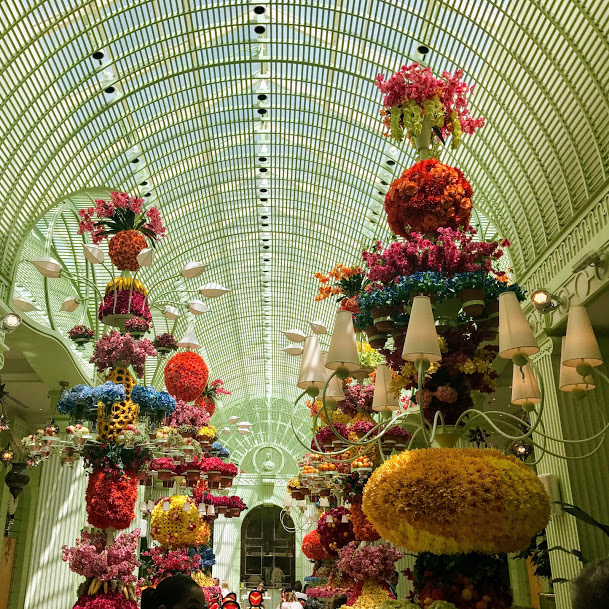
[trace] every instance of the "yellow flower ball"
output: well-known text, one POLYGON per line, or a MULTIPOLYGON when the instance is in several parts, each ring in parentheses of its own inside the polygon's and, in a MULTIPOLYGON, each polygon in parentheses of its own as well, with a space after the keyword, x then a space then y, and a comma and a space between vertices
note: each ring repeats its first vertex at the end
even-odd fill
POLYGON ((163 497, 155 507, 151 515, 151 536, 163 546, 172 549, 193 545, 200 527, 199 514, 192 498, 184 496, 163 497), (169 510, 164 510, 162 505, 169 501, 169 510), (189 506, 185 511, 185 503, 189 506))
POLYGON ((199 526, 197 530, 194 546, 202 546, 207 545, 210 539, 211 534, 211 530, 209 525, 207 521, 204 516, 200 516, 199 522, 199 526))
POLYGON ((413 552, 431 552, 437 554, 449 554, 475 552, 494 554, 517 552, 527 547, 532 537, 548 524, 550 512, 549 499, 539 478, 525 465, 513 457, 491 449, 473 449, 437 448, 409 451, 395 455, 374 471, 364 489, 362 509, 382 537, 413 552))

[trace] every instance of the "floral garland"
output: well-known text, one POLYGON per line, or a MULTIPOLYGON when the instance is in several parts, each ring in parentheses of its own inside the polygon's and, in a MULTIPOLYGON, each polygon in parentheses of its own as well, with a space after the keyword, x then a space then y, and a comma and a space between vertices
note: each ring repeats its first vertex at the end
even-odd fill
POLYGON ((321 541, 317 530, 312 530, 303 537, 302 546, 302 551, 305 556, 311 560, 315 561, 318 560, 323 560, 330 557, 328 553, 321 543, 321 541))
POLYGON ((412 231, 427 233, 437 232, 439 227, 456 229, 469 226, 472 204, 473 189, 460 169, 448 166, 435 159, 428 159, 419 162, 404 171, 401 176, 392 183, 385 197, 385 210, 390 228, 395 234, 405 237, 412 231))
POLYGON ((491 554, 515 552, 527 547, 532 537, 547 525, 550 513, 549 499, 539 478, 517 459, 489 449, 453 449, 443 448, 407 451, 393 456, 373 473, 364 490, 363 499, 363 511, 382 537, 413 552, 432 552, 436 554, 450 554, 475 551, 491 554), (474 531, 471 527, 471 522, 478 523, 474 531))
POLYGON ((113 528, 118 530, 127 528, 135 517, 135 509, 138 493, 138 477, 132 472, 121 472, 117 470, 106 471, 101 469, 95 469, 89 476, 85 499, 88 521, 93 526, 100 529, 113 528))
POLYGON ((360 545, 360 541, 355 541, 348 544, 340 550, 340 558, 336 567, 357 581, 363 581, 371 579, 383 582, 389 579, 395 571, 395 563, 405 555, 394 546, 389 544, 369 545, 360 545))
POLYGON ((164 378, 166 387, 169 393, 178 398, 187 402, 195 400, 200 397, 206 386, 209 373, 208 368, 203 358, 196 353, 189 351, 175 354, 167 363, 164 370, 164 378))
POLYGON ((191 498, 179 495, 171 497, 164 497, 160 498, 151 514, 151 536, 162 545, 171 549, 175 549, 191 545, 195 542, 199 526, 199 514, 194 502, 191 498), (169 503, 169 510, 164 509, 165 503, 169 503), (190 505, 189 509, 184 509, 186 504, 190 505))
POLYGON ((143 377, 146 358, 156 356, 156 351, 149 340, 145 339, 135 340, 129 334, 123 335, 119 332, 114 330, 99 339, 94 348, 94 352, 90 362, 95 364, 98 370, 103 373, 105 370, 119 366, 127 367, 131 366, 136 374, 139 378, 143 377))

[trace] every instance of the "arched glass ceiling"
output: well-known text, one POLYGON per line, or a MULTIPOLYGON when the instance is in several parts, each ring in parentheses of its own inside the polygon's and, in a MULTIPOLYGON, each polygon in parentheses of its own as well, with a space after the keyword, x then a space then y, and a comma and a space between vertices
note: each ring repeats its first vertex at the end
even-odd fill
POLYGON ((528 270, 606 181, 608 136, 604 125, 608 109, 606 17, 602 4, 566 1, 464 2, 325 1, 219 2, 22 0, 0 0, 3 97, 0 101, 1 157, 0 272, 10 279, 18 261, 18 247, 41 214, 75 191, 102 187, 148 193, 168 221, 170 233, 146 279, 150 285, 190 259, 202 259, 210 264, 204 281, 217 281, 235 290, 212 306, 212 312, 198 324, 213 369, 240 398, 293 394, 295 362, 280 352, 282 327, 303 327, 309 319, 331 319, 331 305, 313 302, 314 272, 357 260, 360 249, 387 235, 382 209, 383 184, 413 161, 408 148, 393 153, 381 134, 379 96, 372 82, 377 72, 391 72, 413 58, 419 43, 430 47, 429 61, 436 71, 463 68, 468 82, 477 84, 472 112, 486 117, 488 125, 445 159, 462 167, 474 186, 476 207, 511 242, 515 274, 528 270))

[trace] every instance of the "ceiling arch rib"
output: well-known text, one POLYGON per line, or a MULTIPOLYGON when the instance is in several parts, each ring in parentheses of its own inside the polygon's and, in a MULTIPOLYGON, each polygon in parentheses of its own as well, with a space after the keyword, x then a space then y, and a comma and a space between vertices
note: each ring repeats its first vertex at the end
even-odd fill
MULTIPOLYGON (((240 287, 223 303, 214 304, 213 314, 196 322, 199 331, 224 345, 209 345, 209 357, 241 387, 267 394, 275 381, 286 394, 296 363, 276 351, 281 326, 302 326, 309 318, 331 316, 328 305, 310 302, 315 289, 312 272, 353 260, 368 239, 387 236, 383 222, 373 225, 380 205, 376 189, 387 151, 377 116, 379 96, 371 81, 376 73, 394 71, 421 41, 431 48, 435 70, 464 68, 469 82, 478 82, 472 113, 488 117, 488 126, 455 153, 447 151, 448 162, 460 165, 475 187, 477 208, 516 244, 512 250, 516 271, 526 269, 581 209, 589 192, 596 192, 606 178, 608 139, 600 129, 607 104, 608 79, 589 63, 574 68, 568 57, 583 58, 584 39, 589 51, 608 56, 599 18, 589 9, 585 15, 574 3, 560 11, 538 2, 424 2, 408 7, 378 0, 360 4, 279 1, 268 7, 265 36, 254 37, 250 2, 231 0, 216 8, 173 7, 157 2, 87 4, 57 17, 50 1, 29 8, 0 6, 16 51, 3 104, 18 121, 12 124, 1 183, 12 214, 0 209, 0 230, 19 220, 8 241, 0 241, 5 274, 15 265, 17 244, 40 213, 71 191, 94 182, 130 189, 140 183, 125 152, 139 142, 157 203, 174 231, 160 250, 169 269, 185 255, 210 260, 210 276, 227 285, 238 282, 240 287), (109 51, 122 97, 109 105, 90 54, 101 45, 109 51), (262 80, 269 83, 268 115, 272 123, 267 133, 260 134, 256 110, 257 88, 262 80), (269 195, 261 197, 257 157, 260 136, 269 141, 269 195), (190 221, 203 227, 183 248, 190 221), (322 236, 313 258, 310 241, 317 225, 322 236), (235 324, 217 324, 216 313, 236 319, 235 324), (564 110, 549 130, 545 116, 564 110), (576 19, 580 28, 568 41, 565 34, 576 19), (224 346, 233 341, 246 346, 232 352, 224 346)), ((396 170, 412 163, 407 146, 399 152, 396 170)), ((157 267, 148 277, 163 276, 157 267)))

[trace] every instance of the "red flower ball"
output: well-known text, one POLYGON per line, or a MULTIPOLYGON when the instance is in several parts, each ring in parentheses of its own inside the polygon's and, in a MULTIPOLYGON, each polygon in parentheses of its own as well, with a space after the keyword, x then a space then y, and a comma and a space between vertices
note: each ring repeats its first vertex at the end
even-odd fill
POLYGON ((135 509, 138 493, 138 478, 134 472, 125 472, 115 471, 108 473, 102 469, 96 469, 90 474, 86 494, 86 507, 89 524, 97 528, 103 529, 107 528, 126 529, 135 517, 135 509))
POLYGON ((317 528, 321 543, 330 556, 338 556, 338 550, 354 540, 353 526, 350 520, 345 523, 342 522, 342 517, 349 514, 349 510, 343 507, 338 507, 327 511, 324 514, 319 520, 317 528), (328 522, 328 517, 332 517, 332 522, 328 522))
POLYGON ((209 374, 208 368, 204 360, 198 354, 188 351, 175 354, 167 363, 164 370, 164 377, 167 390, 170 394, 179 399, 189 402, 195 400, 200 397, 206 386, 209 374))
POLYGON ((210 417, 214 414, 216 409, 216 405, 213 399, 204 395, 195 401, 195 405, 204 409, 208 413, 210 417))
POLYGON ((302 542, 302 551, 305 556, 311 560, 321 560, 331 557, 322 545, 317 530, 313 530, 305 535, 302 542))
POLYGON ((362 510, 360 503, 355 503, 351 505, 350 512, 350 517, 353 527, 353 532, 357 540, 362 541, 375 541, 381 538, 373 524, 369 522, 362 510))
POLYGON ((390 228, 396 234, 404 237, 410 232, 431 233, 436 232, 438 228, 450 228, 455 229, 468 226, 472 207, 471 199, 473 191, 471 186, 460 169, 448 166, 435 159, 428 159, 419 162, 402 173, 401 177, 393 182, 385 198, 385 210, 390 228))

